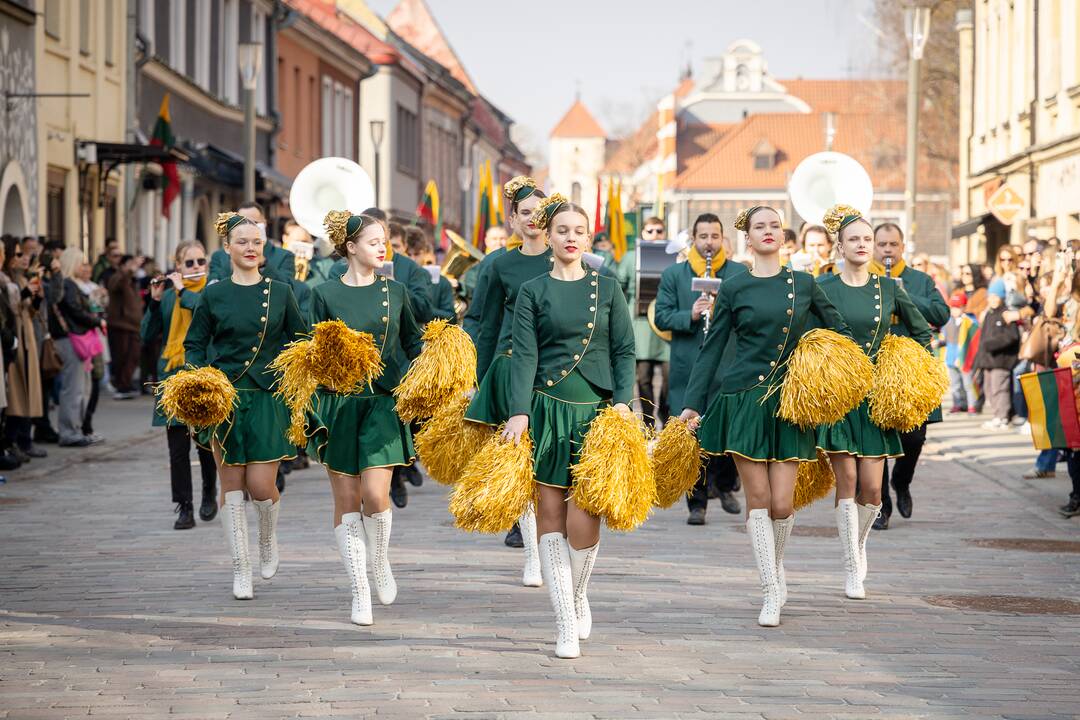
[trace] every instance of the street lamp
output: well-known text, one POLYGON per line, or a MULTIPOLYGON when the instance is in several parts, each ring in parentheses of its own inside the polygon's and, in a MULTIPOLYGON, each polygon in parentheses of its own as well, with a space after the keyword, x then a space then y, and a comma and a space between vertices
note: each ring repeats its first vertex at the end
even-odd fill
POLYGON ((931 12, 929 7, 916 6, 907 8, 905 20, 905 30, 909 45, 909 62, 907 112, 907 152, 905 192, 905 214, 907 229, 908 250, 913 252, 917 227, 915 217, 916 209, 918 154, 918 116, 920 100, 920 67, 929 34, 931 12))
POLYGON ((255 146, 256 142, 255 119, 255 92, 263 61, 263 44, 257 42, 239 43, 237 56, 243 91, 244 117, 244 157, 243 182, 244 200, 250 201, 255 199, 255 146))
POLYGON ((375 194, 375 203, 376 207, 381 208, 380 201, 380 193, 381 187, 380 178, 381 172, 380 151, 385 131, 385 121, 381 120, 373 120, 369 122, 370 130, 370 135, 374 148, 374 155, 375 167, 374 172, 375 194))

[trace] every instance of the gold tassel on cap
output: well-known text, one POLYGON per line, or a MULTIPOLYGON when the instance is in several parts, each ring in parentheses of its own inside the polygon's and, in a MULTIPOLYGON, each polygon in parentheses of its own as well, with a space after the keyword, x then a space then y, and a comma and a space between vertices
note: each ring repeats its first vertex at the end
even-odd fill
POLYGON ((370 334, 355 331, 339 320, 317 322, 310 338, 289 343, 268 367, 279 375, 276 384, 276 394, 284 399, 290 410, 290 426, 287 433, 289 441, 296 445, 305 445, 307 414, 312 408, 312 396, 319 385, 340 394, 351 394, 359 391, 379 377, 383 370, 381 355, 370 334))
POLYGON ((431 418, 423 423, 423 428, 413 437, 417 453, 429 475, 438 482, 445 485, 454 485, 459 481, 467 465, 491 437, 492 429, 486 425, 465 420, 465 414, 470 402, 468 396, 462 395, 457 399, 440 407, 431 418))
POLYGON ((538 503, 538 493, 533 470, 533 445, 528 433, 523 434, 520 443, 507 442, 501 438, 502 426, 488 440, 467 466, 451 497, 449 508, 455 519, 455 526, 465 531, 485 533, 503 533, 513 527, 530 503, 538 503))
POLYGON ((177 421, 196 428, 206 428, 221 424, 230 417, 237 399, 237 392, 224 373, 213 367, 181 370, 159 384, 157 390, 161 410, 169 421, 177 421))
POLYGON ((864 352, 850 339, 830 330, 814 329, 804 335, 789 358, 786 376, 782 384, 778 417, 805 429, 819 425, 834 424, 860 404, 870 390, 873 378, 873 365, 864 352))
POLYGON ((472 341, 463 329, 443 319, 436 319, 427 323, 423 335, 425 346, 393 393, 397 400, 396 408, 401 419, 407 423, 417 419, 430 418, 445 404, 454 402, 456 398, 476 385, 476 351, 472 341))
POLYGON ((691 491, 699 480, 703 462, 698 440, 686 422, 671 416, 665 424, 653 449, 651 461, 656 484, 657 506, 664 509, 669 508, 677 501, 691 491))
POLYGON ((882 341, 873 372, 873 384, 868 399, 870 419, 882 429, 908 432, 920 426, 940 403, 950 384, 944 364, 911 338, 889 334, 882 341))
POLYGON ((646 446, 646 437, 641 421, 635 416, 626 416, 612 406, 598 412, 585 436, 578 463, 571 467, 573 486, 569 497, 582 509, 591 514, 602 516, 611 530, 626 531, 635 529, 645 521, 657 499, 656 483, 646 446))
POLYGON ((816 461, 804 462, 799 463, 794 491, 794 509, 797 511, 829 495, 835 486, 835 477, 827 454, 818 448, 816 461))

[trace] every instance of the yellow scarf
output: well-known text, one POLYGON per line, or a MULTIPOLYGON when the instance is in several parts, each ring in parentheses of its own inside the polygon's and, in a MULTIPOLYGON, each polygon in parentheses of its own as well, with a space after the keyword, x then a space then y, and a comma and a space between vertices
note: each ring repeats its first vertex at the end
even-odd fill
MULTIPOLYGON (((696 277, 704 277, 707 266, 707 262, 706 258, 700 255, 695 246, 691 245, 688 255, 688 261, 696 277)), ((722 247, 713 258, 712 269, 714 278, 719 272, 726 261, 726 254, 722 247)))
POLYGON ((394 253, 391 243, 387 239, 386 244, 386 255, 384 261, 385 262, 391 261, 393 259, 394 253))
MULTIPOLYGON (((898 278, 906 268, 906 262, 901 258, 895 262, 892 267, 891 278, 898 278)), ((870 272, 882 275, 886 275, 884 265, 875 260, 870 262, 870 272)))
MULTIPOLYGON (((176 295, 168 333, 168 340, 161 356, 166 361, 165 372, 184 366, 185 362, 184 341, 192 320, 192 311, 182 307, 180 301, 180 296, 176 295)), ((205 287, 208 277, 204 275, 202 277, 183 281, 184 290, 188 292, 201 292, 205 287)))
POLYGON ((519 237, 515 232, 507 241, 505 245, 505 250, 509 251, 519 247, 523 244, 523 239, 519 237))

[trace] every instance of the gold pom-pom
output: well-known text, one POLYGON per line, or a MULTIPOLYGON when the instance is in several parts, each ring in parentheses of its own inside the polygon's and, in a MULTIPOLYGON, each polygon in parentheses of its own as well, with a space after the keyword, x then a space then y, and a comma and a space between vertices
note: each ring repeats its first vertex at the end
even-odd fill
POLYGON ((161 411, 170 422, 175 421, 200 429, 218 425, 226 421, 233 411, 237 398, 237 391, 222 371, 212 367, 181 370, 160 383, 157 388, 161 411))
POLYGON ((850 339, 830 330, 814 329, 804 335, 789 358, 786 376, 782 385, 778 417, 804 429, 816 426, 836 423, 860 404, 870 390, 873 377, 873 364, 863 351, 850 339))
POLYGON ((347 236, 347 224, 351 214, 347 211, 329 211, 324 218, 324 226, 327 231, 327 237, 333 246, 339 246, 344 243, 347 236))
POLYGON ((678 500, 691 491, 699 480, 703 462, 698 440, 685 421, 671 416, 665 424, 657 439, 652 455, 652 467, 655 478, 657 497, 657 507, 668 509, 678 500))
POLYGON ((832 234, 837 234, 842 227, 843 222, 846 217, 855 216, 862 217, 862 213, 857 209, 851 206, 841 204, 837 204, 830 208, 823 217, 822 225, 832 234))
POLYGON ((226 238, 228 235, 230 222, 234 216, 238 216, 238 213, 232 212, 224 212, 218 214, 214 223, 215 230, 220 238, 226 238))
POLYGON ((882 340, 873 372, 873 383, 868 400, 870 419, 882 429, 908 432, 920 426, 941 401, 949 386, 948 376, 944 363, 910 338, 889 334, 882 340))
POLYGON ((449 508, 455 519, 455 526, 466 531, 486 533, 500 533, 508 531, 518 520, 530 504, 538 503, 538 492, 533 472, 533 444, 527 432, 518 444, 501 439, 502 426, 488 440, 466 467, 452 494, 449 508))
POLYGON ((319 385, 341 394, 350 394, 359 391, 379 376, 383 370, 381 355, 370 334, 355 331, 339 320, 317 322, 310 338, 289 343, 268 367, 278 375, 276 383, 276 394, 283 398, 290 409, 290 426, 287 434, 291 443, 298 445, 305 445, 307 415, 312 408, 312 396, 319 385))
POLYGON ((401 382, 394 390, 398 414, 405 423, 431 417, 444 405, 454 401, 461 395, 476 385, 476 350, 470 338, 463 329, 443 319, 436 319, 427 323, 423 336, 425 346, 419 357, 415 359, 401 382))
POLYGON ((794 491, 794 509, 797 511, 829 495, 835 486, 835 477, 828 456, 819 448, 816 461, 799 462, 794 491))
POLYGON ((568 203, 569 201, 565 196, 559 193, 555 193, 542 199, 534 211, 531 217, 532 222, 541 230, 546 230, 560 206, 568 203))
POLYGON ((574 483, 570 496, 579 507, 589 513, 603 517, 610 529, 620 531, 633 530, 645 521, 657 499, 656 483, 646 446, 646 436, 641 421, 635 416, 628 416, 613 407, 606 407, 594 418, 584 439, 578 462, 570 469, 574 483))
POLYGON ((504 184, 504 196, 508 199, 512 201, 518 192, 524 187, 537 188, 536 181, 531 177, 520 175, 513 178, 504 184))
POLYGON ((438 482, 445 485, 453 485, 458 482, 468 464, 490 438, 493 431, 489 426, 465 420, 465 414, 470 402, 468 396, 462 395, 456 400, 448 403, 439 408, 414 437, 417 453, 429 475, 438 482))

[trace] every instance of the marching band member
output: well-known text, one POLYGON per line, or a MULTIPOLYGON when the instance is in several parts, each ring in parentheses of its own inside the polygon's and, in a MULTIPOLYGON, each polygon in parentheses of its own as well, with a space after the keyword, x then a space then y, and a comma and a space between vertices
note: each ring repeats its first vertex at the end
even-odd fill
MULTIPOLYGON (((469 303, 461 325, 475 344, 479 336, 479 325, 481 317, 482 299, 481 277, 494 259, 511 249, 520 246, 522 240, 516 236, 509 238, 507 231, 501 224, 488 229, 484 241, 485 256, 479 263, 469 268, 462 277, 458 293, 469 303)), ((509 203, 513 204, 513 198, 508 198, 509 203)))
POLYGON ((538 520, 541 570, 555 611, 558 634, 556 656, 570 658, 579 656, 579 639, 589 638, 592 620, 585 592, 598 550, 600 519, 582 510, 566 496, 571 484, 570 466, 575 463, 581 443, 599 409, 610 404, 628 414, 635 380, 635 344, 628 307, 616 280, 585 267, 580 259, 590 243, 589 222, 584 210, 557 193, 538 205, 528 224, 548 232, 554 265, 549 272, 520 285, 514 317, 509 414, 503 438, 517 442, 528 429, 534 442, 534 470, 539 489, 538 520))
MULTIPOLYGON (((818 446, 828 454, 836 480, 836 517, 846 573, 845 592, 848 598, 865 599, 863 583, 866 572, 865 547, 872 523, 881 509, 882 470, 886 458, 903 456, 899 432, 881 429, 870 420, 868 401, 864 401, 841 421, 818 429, 818 446)), ((839 205, 825 215, 825 225, 837 238, 837 250, 844 264, 841 273, 820 275, 817 281, 828 298, 840 311, 851 330, 855 341, 872 360, 877 356, 882 340, 890 331, 890 318, 895 318, 919 344, 928 347, 932 339, 931 330, 900 284, 870 270, 874 245, 874 233, 869 223, 855 208, 839 205)))
MULTIPOLYGON (((874 229, 874 261, 870 272, 897 279, 926 322, 934 332, 949 320, 949 308, 944 298, 937 289, 933 279, 927 274, 907 266, 904 261, 904 234, 896 223, 882 223, 874 229)), ((920 428, 900 435, 904 455, 895 461, 892 476, 892 485, 897 495, 897 508, 903 518, 911 518, 912 502, 910 487, 926 437, 926 424, 943 421, 939 407, 920 428)), ((882 510, 872 527, 881 530, 887 529, 892 512, 892 503, 889 491, 889 470, 886 462, 883 467, 882 510)), ((894 316, 890 330, 894 335, 911 336, 909 329, 894 316)))
POLYGON ((373 624, 370 590, 367 579, 366 558, 370 554, 378 600, 385 605, 393 603, 397 590, 388 558, 392 519, 389 491, 393 468, 410 464, 414 457, 411 432, 396 414, 393 390, 422 348, 421 330, 413 316, 405 285, 375 274, 386 259, 386 240, 383 225, 371 216, 342 213, 328 214, 329 239, 348 264, 345 273, 318 286, 313 293, 311 325, 327 320, 340 320, 354 330, 371 334, 385 364, 381 375, 362 393, 346 395, 319 388, 314 399, 313 421, 309 423, 310 449, 327 469, 334 500, 333 525, 338 547, 352 586, 352 622, 361 625, 373 624))
POLYGON ((233 592, 236 599, 252 599, 253 593, 243 492, 250 494, 259 516, 258 530, 261 574, 265 580, 274 576, 278 566, 276 527, 280 505, 276 479, 279 461, 295 457, 296 450, 284 436, 289 424, 289 409, 271 390, 273 377, 266 368, 286 344, 307 330, 289 283, 261 276, 259 270, 266 244, 265 232, 258 224, 238 213, 219 214, 216 226, 231 264, 231 276, 205 288, 184 341, 185 361, 196 368, 209 365, 222 371, 238 391, 239 399, 229 420, 200 434, 203 446, 210 446, 217 461, 223 495, 222 523, 232 554, 234 575, 233 592))
MULTIPOLYGON (((477 343, 477 377, 482 378, 478 390, 466 412, 466 420, 496 426, 510 418, 510 362, 512 351, 512 333, 515 304, 520 285, 551 270, 552 254, 546 243, 544 232, 533 220, 534 211, 545 195, 530 177, 518 176, 504 185, 504 192, 509 202, 508 217, 522 243, 497 256, 482 274, 477 292, 481 313, 477 343)), ((539 587, 542 583, 538 557, 535 514, 529 510, 518 524, 520 540, 525 552, 523 586, 539 587)), ((505 539, 508 545, 518 545, 513 528, 505 539)))
MULTIPOLYGON (((715 298, 692 290, 693 278, 709 276, 726 282, 747 272, 746 266, 728 260, 723 244, 723 225, 715 214, 707 213, 698 216, 693 224, 687 262, 670 265, 662 274, 656 300, 655 321, 658 328, 672 332, 672 354, 670 378, 670 407, 679 413, 683 410, 687 384, 706 335, 705 326, 715 298)), ((733 460, 727 454, 710 457, 697 485, 687 499, 689 510, 688 525, 704 525, 708 500, 708 482, 713 481, 719 490, 722 507, 727 513, 738 514, 742 510, 734 494, 738 476, 733 460)), ((728 366, 733 360, 734 342, 729 342, 718 369, 728 366)), ((722 372, 717 372, 710 385, 705 403, 715 394, 722 372)))
POLYGON ((778 251, 784 235, 779 212, 767 206, 755 206, 740 213, 734 226, 747 234, 748 246, 754 257, 754 270, 723 282, 714 306, 709 335, 691 372, 680 417, 696 426, 702 449, 711 454, 733 454, 748 508, 747 533, 750 537, 765 599, 758 621, 761 626, 778 626, 785 589, 779 579, 783 548, 794 524, 793 498, 798 462, 816 459, 815 434, 777 417, 780 392, 772 392, 787 376, 786 362, 804 331, 816 320, 823 326, 850 336, 846 323, 810 275, 780 267, 778 251), (724 369, 718 394, 706 406, 706 400, 729 339, 734 334, 733 362, 724 369))
MULTIPOLYGON (((151 298, 141 324, 141 339, 145 345, 160 339, 162 350, 157 365, 157 378, 163 381, 183 368, 186 362, 184 343, 193 315, 207 282, 207 260, 204 246, 198 241, 185 241, 178 245, 175 252, 176 270, 168 276, 152 280, 150 286, 151 298)), ((192 441, 190 429, 181 422, 168 420, 156 402, 152 420, 153 427, 165 427, 168 447, 173 502, 177 503, 179 516, 173 529, 187 529, 195 527, 190 453, 192 441)), ((216 495, 217 473, 214 456, 210 450, 196 446, 202 479, 202 493, 199 517, 206 523, 216 516, 218 508, 216 495)))

